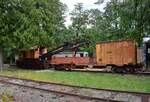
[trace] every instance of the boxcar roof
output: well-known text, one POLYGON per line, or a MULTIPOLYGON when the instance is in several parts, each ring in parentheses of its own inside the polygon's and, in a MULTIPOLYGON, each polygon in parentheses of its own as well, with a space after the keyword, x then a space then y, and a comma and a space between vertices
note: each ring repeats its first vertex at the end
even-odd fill
POLYGON ((132 40, 110 40, 108 41, 102 41, 95 43, 98 44, 106 43, 117 42, 123 42, 127 41, 128 42, 132 42, 130 41, 135 42, 132 40))

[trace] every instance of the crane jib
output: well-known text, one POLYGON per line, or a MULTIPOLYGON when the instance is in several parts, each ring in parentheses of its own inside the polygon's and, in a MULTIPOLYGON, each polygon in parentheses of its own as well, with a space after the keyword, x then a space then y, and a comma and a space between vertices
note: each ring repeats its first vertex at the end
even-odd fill
POLYGON ((86 45, 90 43, 87 41, 79 41, 81 42, 72 43, 66 42, 62 45, 50 51, 45 54, 43 54, 43 55, 39 57, 39 60, 44 63, 45 60, 50 59, 51 59, 52 56, 58 53, 62 52, 66 50, 75 50, 80 47, 84 45, 86 45))

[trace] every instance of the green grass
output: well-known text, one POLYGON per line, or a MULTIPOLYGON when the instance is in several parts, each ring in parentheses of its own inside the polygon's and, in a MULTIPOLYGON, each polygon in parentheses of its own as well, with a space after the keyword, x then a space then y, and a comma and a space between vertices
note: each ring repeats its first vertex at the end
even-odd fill
POLYGON ((98 88, 110 89, 119 90, 129 91, 142 92, 149 92, 150 94, 150 77, 139 76, 125 75, 103 74, 105 73, 94 73, 70 72, 48 71, 50 72, 39 72, 31 70, 9 70, 1 72, 0 71, 0 75, 4 75, 11 76, 20 77, 30 79, 45 81, 57 83, 60 83, 72 85, 89 87, 98 88))

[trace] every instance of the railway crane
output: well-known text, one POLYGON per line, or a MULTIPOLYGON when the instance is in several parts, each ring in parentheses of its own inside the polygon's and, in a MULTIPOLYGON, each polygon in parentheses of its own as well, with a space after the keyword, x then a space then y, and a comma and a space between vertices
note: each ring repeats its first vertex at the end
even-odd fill
POLYGON ((76 50, 80 47, 84 45, 90 44, 88 43, 90 42, 86 41, 81 40, 83 41, 78 41, 74 43, 70 42, 66 42, 63 44, 54 49, 51 50, 44 54, 38 56, 38 58, 34 58, 30 56, 36 53, 35 52, 34 50, 31 55, 27 58, 23 57, 18 60, 16 64, 17 64, 18 67, 33 69, 42 69, 49 68, 49 67, 51 64, 51 59, 53 55, 57 54, 66 50, 71 50, 76 53, 76 50))

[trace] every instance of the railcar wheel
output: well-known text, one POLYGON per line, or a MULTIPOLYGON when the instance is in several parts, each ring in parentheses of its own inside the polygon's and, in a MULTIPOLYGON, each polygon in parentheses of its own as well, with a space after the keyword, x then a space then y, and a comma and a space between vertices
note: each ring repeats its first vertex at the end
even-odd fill
POLYGON ((116 66, 112 66, 111 71, 113 73, 117 72, 116 71, 116 66))
POLYGON ((121 67, 117 67, 115 71, 117 73, 123 73, 124 71, 122 70, 125 70, 121 67))
POLYGON ((49 67, 49 65, 44 65, 44 69, 48 69, 49 67))
POLYGON ((125 67, 126 73, 134 73, 136 71, 134 67, 132 66, 127 66, 125 67))

